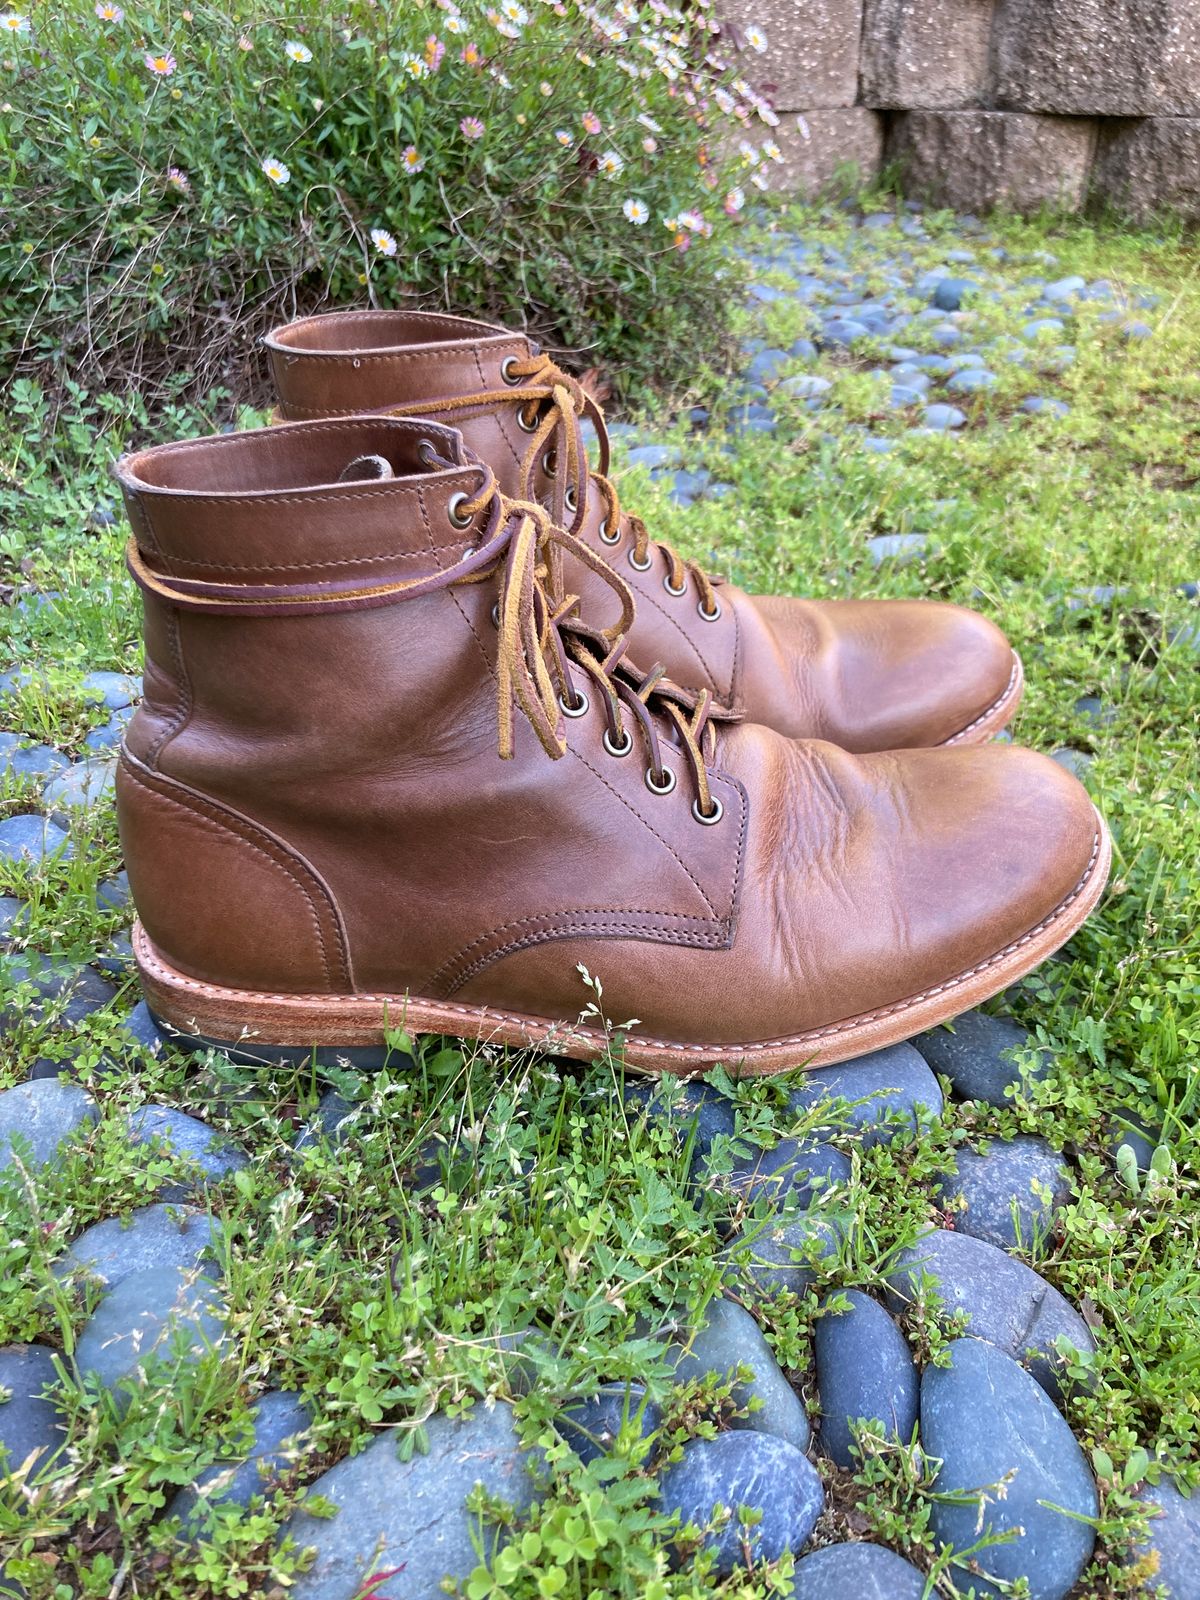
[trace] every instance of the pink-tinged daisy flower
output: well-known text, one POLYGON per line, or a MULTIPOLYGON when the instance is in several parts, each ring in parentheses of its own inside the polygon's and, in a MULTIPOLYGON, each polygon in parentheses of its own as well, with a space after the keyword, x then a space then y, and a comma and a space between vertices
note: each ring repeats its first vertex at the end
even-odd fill
POLYGON ((560 146, 568 149, 573 147, 574 143, 574 137, 568 130, 562 129, 556 130, 555 137, 560 146))
POLYGON ((292 40, 286 43, 284 47, 284 54, 293 62, 299 64, 306 64, 312 61, 312 51, 301 42, 292 40))
POLYGON ((481 53, 476 43, 470 43, 464 47, 460 53, 461 59, 465 64, 473 66, 478 65, 481 59, 481 53))
POLYGON ((624 165, 623 159, 618 152, 610 149, 602 154, 599 159, 598 166, 600 173, 611 180, 617 176, 623 171, 624 165))
POLYGON ((124 19, 124 11, 119 5, 108 3, 108 0, 100 0, 95 6, 95 14, 100 20, 120 24, 124 19))
POLYGON ((425 59, 432 73, 436 73, 439 69, 445 54, 446 47, 443 41, 436 35, 432 35, 427 38, 425 46, 425 59))
POLYGON ((475 141, 483 137, 485 130, 485 124, 478 118, 471 115, 462 119, 459 125, 460 131, 467 140, 475 141))
POLYGON ((629 198, 624 201, 622 209, 627 220, 638 226, 644 225, 649 217, 649 210, 643 202, 634 198, 629 198))
POLYGON ((261 170, 270 181, 278 186, 286 185, 291 178, 290 170, 284 163, 273 157, 267 157, 261 164, 261 170))
POLYGON ((251 51, 253 47, 252 42, 249 37, 242 35, 238 38, 237 44, 240 51, 247 52, 251 51))
POLYGON ((740 187, 735 187, 726 194, 723 204, 723 208, 728 216, 736 215, 743 209, 745 202, 745 193, 740 187))
POLYGON ((152 75, 163 77, 171 76, 175 71, 177 63, 173 55, 169 52, 163 52, 158 54, 146 53, 144 57, 144 62, 147 69, 152 75))
POLYGON ((645 153, 650 155, 655 154, 658 148, 657 141, 651 136, 647 135, 641 142, 642 148, 645 153))
POLYGON ((421 172, 425 163, 414 145, 410 145, 404 149, 401 156, 402 168, 408 173, 414 175, 421 172))
POLYGON ((170 186, 182 193, 190 192, 191 185, 187 174, 177 167, 172 166, 167 169, 167 181, 170 186))
POLYGON ((593 111, 588 111, 583 114, 581 120, 584 130, 591 135, 599 135, 602 125, 599 117, 593 111))
POLYGON ((377 253, 387 257, 394 257, 397 253, 397 242, 393 235, 381 228, 375 228, 370 231, 370 239, 377 253))

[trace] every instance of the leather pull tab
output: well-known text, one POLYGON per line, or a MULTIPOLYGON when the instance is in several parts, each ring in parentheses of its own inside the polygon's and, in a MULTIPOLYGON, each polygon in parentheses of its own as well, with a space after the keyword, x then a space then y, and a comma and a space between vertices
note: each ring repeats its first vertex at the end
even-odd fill
POLYGON ((351 460, 339 475, 337 482, 384 480, 392 479, 394 475, 391 465, 385 458, 377 454, 365 454, 351 460))

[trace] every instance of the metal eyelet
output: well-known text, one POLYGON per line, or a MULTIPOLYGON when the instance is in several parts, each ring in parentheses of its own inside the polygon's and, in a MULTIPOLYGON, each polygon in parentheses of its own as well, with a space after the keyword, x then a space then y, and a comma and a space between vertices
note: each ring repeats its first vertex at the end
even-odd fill
POLYGON ((470 526, 474 520, 473 513, 463 517, 460 513, 460 507, 468 501, 468 496, 460 491, 451 496, 446 507, 447 517, 453 527, 460 529, 464 529, 470 526))
POLYGON ((620 542, 621 534, 619 528, 610 531, 607 519, 601 522, 599 529, 599 538, 604 544, 612 546, 620 542))
POLYGON ((623 745, 617 745, 613 740, 610 732, 606 729, 602 741, 605 749, 610 755, 618 758, 629 754, 633 746, 633 738, 628 729, 623 730, 624 740, 623 745))
POLYGON ((628 556, 629 565, 635 570, 641 572, 649 571, 653 559, 648 552, 644 562, 639 562, 636 558, 636 549, 631 549, 628 556))
POLYGON ((576 492, 573 487, 568 487, 564 492, 564 505, 567 511, 573 514, 577 511, 578 503, 576 492))
POLYGON ((421 439, 418 444, 416 453, 419 462, 426 467, 433 468, 437 465, 436 449, 429 439, 421 439))
POLYGON ((521 407, 517 413, 517 425, 525 434, 532 434, 536 432, 539 425, 539 419, 537 413, 537 405, 533 402, 533 417, 531 421, 527 421, 525 417, 526 407, 521 407))
POLYGON ((542 461, 542 469, 547 477, 555 477, 557 468, 557 452, 553 449, 549 449, 543 454, 542 461))
POLYGON ((677 588, 672 586, 669 573, 663 578, 663 586, 667 593, 674 597, 680 597, 686 594, 688 586, 686 576, 681 586, 677 588))
POLYGON ((515 355, 508 355, 503 359, 500 369, 500 375, 502 380, 506 385, 515 386, 521 382, 520 374, 514 375, 512 370, 518 359, 515 355))
POLYGON ((714 609, 711 611, 706 610, 702 602, 698 603, 697 610, 700 617, 707 622, 714 622, 720 619, 722 615, 722 609, 719 601, 714 598, 714 609))
POLYGON ((655 781, 654 773, 652 768, 647 768, 645 775, 645 782, 648 789, 657 795, 668 795, 676 788, 676 776, 673 770, 664 766, 662 770, 664 780, 661 785, 655 781))
POLYGON ((495 602, 491 609, 491 620, 494 627, 499 628, 500 624, 500 610, 499 603, 495 602))
POLYGON ((584 716, 590 708, 590 702, 587 695, 581 691, 577 691, 577 697, 574 704, 569 704, 560 695, 559 704, 563 714, 570 718, 578 718, 584 716))
POLYGON ((692 804, 692 813, 696 821, 705 825, 713 825, 719 822, 723 816, 724 808, 722 802, 715 796, 711 796, 712 810, 706 813, 701 810, 698 801, 694 800, 692 804))

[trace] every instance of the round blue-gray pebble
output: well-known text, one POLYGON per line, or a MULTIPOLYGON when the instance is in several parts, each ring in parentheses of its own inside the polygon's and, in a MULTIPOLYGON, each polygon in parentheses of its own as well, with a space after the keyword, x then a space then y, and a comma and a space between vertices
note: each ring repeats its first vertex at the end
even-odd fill
POLYGON ((752 1561, 775 1561, 788 1552, 798 1555, 810 1537, 825 1503, 820 1477, 802 1452, 783 1440, 747 1433, 725 1433, 712 1440, 694 1440, 684 1446, 681 1459, 667 1467, 660 1481, 661 1511, 679 1516, 681 1526, 693 1525, 703 1530, 718 1522, 702 1543, 715 1554, 714 1570, 724 1577, 745 1566, 747 1548, 752 1561), (742 1506, 759 1513, 758 1522, 742 1523, 737 1514, 742 1506), (721 1508, 729 1508, 730 1516, 720 1521, 721 1508))
POLYGON ((958 1339, 947 1346, 948 1366, 928 1366, 922 1381, 920 1407, 921 1445, 927 1457, 942 1463, 934 1485, 939 1496, 968 1495, 977 1497, 961 1505, 940 1497, 930 1503, 931 1528, 941 1543, 966 1552, 987 1536, 1014 1536, 973 1553, 984 1575, 961 1573, 960 1588, 972 1583, 979 1600, 1003 1595, 999 1582, 1027 1581, 1031 1600, 1065 1600, 1090 1560, 1096 1537, 1090 1522, 1099 1515, 1098 1495, 1086 1460, 1068 1425, 1040 1387, 1009 1357, 977 1339, 958 1339))

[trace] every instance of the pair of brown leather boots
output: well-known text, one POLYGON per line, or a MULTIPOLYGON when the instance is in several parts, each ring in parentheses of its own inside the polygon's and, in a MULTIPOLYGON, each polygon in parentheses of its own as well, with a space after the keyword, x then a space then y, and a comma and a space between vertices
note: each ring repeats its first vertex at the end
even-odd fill
POLYGON ((147 449, 117 467, 134 533, 128 560, 145 599, 146 697, 128 730, 118 772, 119 826, 139 922, 133 941, 150 1008, 178 1030, 254 1045, 378 1045, 388 1027, 552 1049, 590 1059, 619 1031, 630 1067, 686 1074, 720 1063, 745 1074, 832 1063, 910 1036, 995 994, 1063 944, 1100 897, 1110 861, 1106 831, 1080 784, 1043 756, 985 742, 1011 718, 1023 689, 1020 661, 990 622, 948 604, 751 598, 651 538, 608 481, 604 422, 579 385, 520 335, 446 315, 369 312, 323 316, 282 327, 267 341, 285 426, 147 449), (592 419, 600 461, 589 463, 582 424, 592 419))

